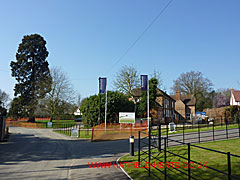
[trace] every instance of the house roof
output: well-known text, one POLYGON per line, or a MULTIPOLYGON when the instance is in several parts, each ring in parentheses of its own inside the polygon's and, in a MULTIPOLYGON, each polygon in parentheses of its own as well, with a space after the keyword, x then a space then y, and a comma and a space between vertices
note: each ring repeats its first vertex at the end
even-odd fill
MULTIPOLYGON (((172 100, 175 101, 175 99, 174 99, 169 95, 165 92, 158 88, 157 89, 157 96, 163 96, 167 97, 172 100)), ((142 88, 135 88, 135 90, 134 88, 132 92, 135 97, 141 97, 142 96, 142 92, 144 92, 140 89, 142 88)))
POLYGON ((233 95, 235 99, 236 102, 240 102, 240 91, 233 91, 233 95))
POLYGON ((165 92, 158 88, 157 89, 157 95, 159 96, 163 96, 167 97, 172 100, 174 101, 176 100, 165 92))
POLYGON ((141 97, 142 93, 141 87, 140 89, 139 87, 134 89, 133 88, 132 92, 135 97, 141 97))
MULTIPOLYGON (((180 98, 183 103, 189 106, 195 106, 196 104, 196 100, 195 96, 191 94, 189 95, 182 95, 181 93, 181 98, 180 98)), ((176 95, 171 95, 171 96, 175 101, 176 99, 176 95)))

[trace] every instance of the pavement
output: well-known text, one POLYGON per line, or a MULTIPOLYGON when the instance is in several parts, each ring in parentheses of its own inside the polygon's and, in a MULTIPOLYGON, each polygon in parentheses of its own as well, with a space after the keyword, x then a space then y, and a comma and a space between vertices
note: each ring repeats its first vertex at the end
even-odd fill
POLYGON ((75 140, 64 135, 53 132, 51 129, 33 129, 18 127, 10 127, 10 136, 9 141, 0 143, 0 180, 21 179, 27 180, 40 179, 62 180, 73 179, 101 179, 106 180, 110 179, 121 180, 129 179, 119 168, 89 168, 88 163, 94 162, 114 162, 121 156, 128 152, 129 152, 129 144, 128 140, 109 141, 101 142, 89 142, 89 140, 75 140))

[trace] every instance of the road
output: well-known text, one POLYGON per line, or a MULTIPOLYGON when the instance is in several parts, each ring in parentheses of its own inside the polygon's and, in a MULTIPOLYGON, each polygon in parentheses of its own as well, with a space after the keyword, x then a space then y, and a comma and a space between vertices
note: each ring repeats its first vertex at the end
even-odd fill
MULTIPOLYGON (((117 158, 129 151, 129 145, 128 140, 97 142, 92 143, 87 140, 75 140, 64 135, 53 132, 51 129, 30 129, 18 127, 11 127, 10 130, 11 134, 8 142, 4 142, 0 143, 0 180, 21 179, 27 180, 38 179, 64 180, 71 179, 119 179, 124 180, 129 178, 118 168, 89 168, 88 163, 94 162, 115 162, 117 158)), ((190 133, 185 137, 187 138, 191 137, 191 140, 186 140, 185 142, 199 141, 197 133, 190 133)), ((201 140, 211 140, 213 137, 206 137, 213 133, 209 131, 201 135, 201 140)), ((216 139, 222 138, 226 138, 223 130, 215 132, 216 139)), ((233 129, 229 131, 229 138, 238 135, 238 129, 233 129)), ((169 138, 182 141, 182 136, 169 135, 171 136, 169 138)), ((179 143, 169 142, 169 146, 173 145, 177 145, 179 143)), ((135 141, 135 150, 137 150, 137 141, 135 141)))
POLYGON ((27 180, 30 179, 49 179, 53 180, 80 179, 124 179, 128 179, 126 175, 118 168, 89 168, 88 163, 95 162, 115 162, 118 157, 129 151, 129 147, 128 140, 97 142, 92 143, 87 140, 74 140, 69 137, 54 132, 48 129, 30 129, 18 127, 11 127, 10 130, 11 135, 8 142, 4 142, 0 143, 0 180, 21 179, 27 180))

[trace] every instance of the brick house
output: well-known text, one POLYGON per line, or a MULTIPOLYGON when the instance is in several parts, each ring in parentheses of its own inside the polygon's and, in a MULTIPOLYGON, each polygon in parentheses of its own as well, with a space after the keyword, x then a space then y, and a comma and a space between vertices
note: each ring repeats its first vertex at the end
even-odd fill
MULTIPOLYGON (((174 121, 175 117, 175 109, 174 111, 175 104, 175 100, 169 95, 165 92, 158 88, 157 89, 157 98, 156 98, 154 107, 150 109, 150 115, 153 124, 157 124, 162 123, 174 121)), ((134 98, 136 101, 137 103, 141 98, 141 96, 142 92, 140 88, 137 88, 133 90, 134 98)), ((128 99, 131 101, 133 101, 132 97, 128 99)))
POLYGON ((175 104, 176 118, 180 120, 185 119, 189 119, 191 114, 195 114, 196 112, 196 98, 195 96, 190 94, 191 95, 181 95, 181 93, 179 89, 176 93, 176 95, 171 95, 172 98, 176 101, 175 104))
POLYGON ((230 105, 233 106, 240 106, 240 91, 236 90, 235 91, 232 87, 231 92, 230 105))
POLYGON ((170 122, 175 121, 175 100, 169 95, 165 92, 159 89, 157 89, 157 95, 156 102, 156 106, 150 110, 151 116, 153 120, 153 123, 156 124, 170 122))

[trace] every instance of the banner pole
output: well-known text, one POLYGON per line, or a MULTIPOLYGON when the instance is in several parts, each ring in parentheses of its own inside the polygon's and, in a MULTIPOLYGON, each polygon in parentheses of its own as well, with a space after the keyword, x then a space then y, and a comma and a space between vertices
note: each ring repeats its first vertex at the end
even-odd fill
POLYGON ((98 126, 100 123, 100 113, 101 115, 100 108, 100 85, 101 87, 100 80, 101 78, 99 76, 99 109, 98 122, 98 126))
POLYGON ((107 114, 107 82, 106 84, 106 96, 105 109, 105 130, 106 132, 106 128, 107 114))
POLYGON ((148 122, 147 120, 148 126, 148 131, 150 127, 149 116, 149 80, 146 81, 148 81, 147 84, 147 114, 148 122))

